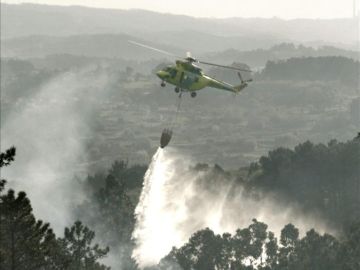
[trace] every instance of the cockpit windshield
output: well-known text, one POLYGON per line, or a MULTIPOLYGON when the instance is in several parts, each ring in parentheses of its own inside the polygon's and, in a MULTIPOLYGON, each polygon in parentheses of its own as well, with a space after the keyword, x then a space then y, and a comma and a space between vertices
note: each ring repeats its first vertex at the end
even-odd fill
POLYGON ((168 72, 172 78, 176 78, 175 77, 177 73, 177 72, 176 68, 172 67, 173 66, 169 66, 165 68, 164 71, 168 72))

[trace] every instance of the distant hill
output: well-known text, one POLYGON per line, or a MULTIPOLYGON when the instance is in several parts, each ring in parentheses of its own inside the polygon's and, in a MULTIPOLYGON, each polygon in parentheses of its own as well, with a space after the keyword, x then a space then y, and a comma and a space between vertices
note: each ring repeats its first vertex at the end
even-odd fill
POLYGON ((156 46, 169 51, 179 54, 185 51, 171 46, 161 45, 147 41, 144 41, 125 34, 93 34, 91 35, 57 36, 40 36, 20 37, 12 39, 1 40, 1 53, 2 57, 17 57, 21 58, 40 57, 56 54, 67 54, 90 57, 121 58, 135 60, 142 60, 154 58, 165 58, 165 56, 156 52, 133 45, 128 41, 131 40, 146 43, 152 46, 156 46))
POLYGON ((315 45, 334 44, 338 46, 355 48, 358 29, 357 21, 352 19, 316 20, 309 19, 293 20, 282 20, 277 18, 267 19, 256 18, 252 19, 237 18, 225 19, 196 18, 185 16, 165 14, 141 10, 119 10, 88 8, 75 6, 67 7, 26 4, 17 5, 1 4, 1 38, 5 39, 35 35, 67 36, 71 35, 96 34, 126 34, 155 42, 187 49, 197 53, 213 51, 220 51, 231 48, 242 50, 247 50, 259 48, 267 48, 277 43, 288 41, 307 43, 311 43, 315 45))
POLYGON ((208 53, 201 56, 209 61, 218 62, 226 64, 229 64, 233 62, 244 62, 253 67, 263 67, 268 60, 273 61, 284 60, 289 58, 310 57, 333 56, 341 56, 357 60, 359 60, 359 53, 356 51, 347 50, 330 46, 323 46, 316 48, 300 45, 296 45, 292 43, 280 43, 282 44, 277 44, 268 49, 258 49, 246 51, 241 51, 233 49, 229 49, 222 52, 208 53))
POLYGON ((357 61, 343 57, 333 57, 317 57, 295 58, 291 58, 286 60, 275 62, 269 61, 266 65, 263 71, 259 74, 259 79, 281 80, 300 81, 340 81, 347 85, 358 86, 360 75, 360 63, 357 61))
MULTIPOLYGON (((304 82, 315 81, 334 82, 336 81, 353 88, 358 86, 360 75, 360 62, 353 59, 340 56, 322 56, 318 57, 296 57, 283 60, 273 61, 268 61, 263 69, 257 73, 251 74, 242 71, 242 76, 246 79, 253 77, 255 81, 259 82, 264 80, 269 81, 281 81, 304 82)), ((217 78, 234 84, 239 83, 239 79, 235 72, 230 71, 219 68, 210 68, 208 74, 217 78)), ((233 62, 233 65, 243 67, 244 64, 233 62)))

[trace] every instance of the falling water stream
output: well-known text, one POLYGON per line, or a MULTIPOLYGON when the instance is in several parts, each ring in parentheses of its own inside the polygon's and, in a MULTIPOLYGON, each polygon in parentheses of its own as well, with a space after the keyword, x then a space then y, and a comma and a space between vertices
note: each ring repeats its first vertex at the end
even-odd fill
POLYGON ((234 233, 237 228, 243 228, 249 226, 253 217, 269 225, 269 229, 278 235, 283 226, 291 222, 303 232, 311 228, 315 228, 320 232, 329 231, 326 225, 314 215, 306 215, 292 206, 282 204, 274 198, 263 194, 256 199, 247 195, 239 184, 235 185, 233 181, 224 178, 221 174, 213 173, 211 168, 207 170, 195 170, 190 157, 180 154, 177 149, 170 147, 163 149, 159 147, 153 158, 144 177, 143 187, 138 204, 135 210, 136 222, 132 236, 135 242, 135 248, 132 255, 137 262, 140 268, 155 265, 165 256, 169 253, 174 246, 179 247, 188 241, 189 237, 197 231, 208 227, 216 233, 230 232, 234 233))

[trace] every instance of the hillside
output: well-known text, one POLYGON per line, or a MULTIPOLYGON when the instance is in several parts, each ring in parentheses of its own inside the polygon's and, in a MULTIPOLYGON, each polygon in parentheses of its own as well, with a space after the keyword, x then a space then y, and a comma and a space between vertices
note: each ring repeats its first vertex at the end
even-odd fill
POLYGON ((282 44, 277 44, 268 49, 255 49, 247 51, 242 51, 234 49, 230 49, 220 52, 216 52, 204 54, 202 57, 206 58, 208 61, 229 63, 234 62, 244 62, 254 67, 264 67, 267 61, 273 61, 284 60, 289 58, 310 57, 337 56, 341 56, 357 60, 359 59, 359 54, 357 51, 347 50, 331 46, 322 46, 317 48, 301 45, 297 45, 293 43, 280 43, 282 44))
POLYGON ((2 57, 15 57, 19 58, 38 57, 42 57, 47 55, 60 54, 64 53, 73 55, 93 57, 99 57, 122 58, 134 60, 157 58, 164 58, 164 55, 139 47, 129 43, 129 40, 133 40, 155 46, 180 54, 185 52, 185 51, 172 46, 168 46, 141 40, 125 34, 96 34, 92 35, 56 36, 38 36, 22 37, 1 41, 1 53, 2 57))
POLYGON ((116 34, 123 33, 138 37, 143 37, 152 41, 160 41, 173 46, 182 43, 185 47, 190 48, 197 52, 201 49, 203 51, 221 50, 234 47, 243 50, 254 48, 269 47, 281 41, 294 41, 314 44, 312 45, 335 44, 346 47, 354 47, 356 40, 358 29, 357 21, 352 19, 320 20, 305 19, 297 20, 282 20, 277 18, 265 19, 256 18, 252 19, 237 18, 225 19, 195 18, 187 16, 164 14, 141 10, 119 10, 101 9, 72 6, 66 7, 26 4, 17 5, 1 4, 1 27, 2 39, 34 35, 44 35, 61 36, 91 34, 116 34), (218 37, 222 38, 221 43, 218 37))
POLYGON ((308 57, 306 58, 293 58, 282 61, 276 62, 269 61, 260 76, 261 79, 283 80, 285 79, 293 81, 334 81, 338 80, 346 84, 352 85, 353 87, 357 87, 359 80, 359 62, 343 57, 308 57))

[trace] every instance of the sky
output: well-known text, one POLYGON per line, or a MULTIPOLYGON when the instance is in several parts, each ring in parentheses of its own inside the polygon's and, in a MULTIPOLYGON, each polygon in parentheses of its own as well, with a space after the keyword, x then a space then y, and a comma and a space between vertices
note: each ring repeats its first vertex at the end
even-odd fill
POLYGON ((29 0, 25 1, 21 0, 4 0, 5 3, 20 3, 27 2, 54 5, 77 5, 104 8, 129 9, 142 9, 155 11, 165 13, 180 14, 198 17, 213 17, 217 18, 238 17, 264 17, 266 18, 277 17, 285 19, 306 18, 337 18, 352 17, 353 13, 353 0, 221 0, 223 1, 215 0, 29 0))

